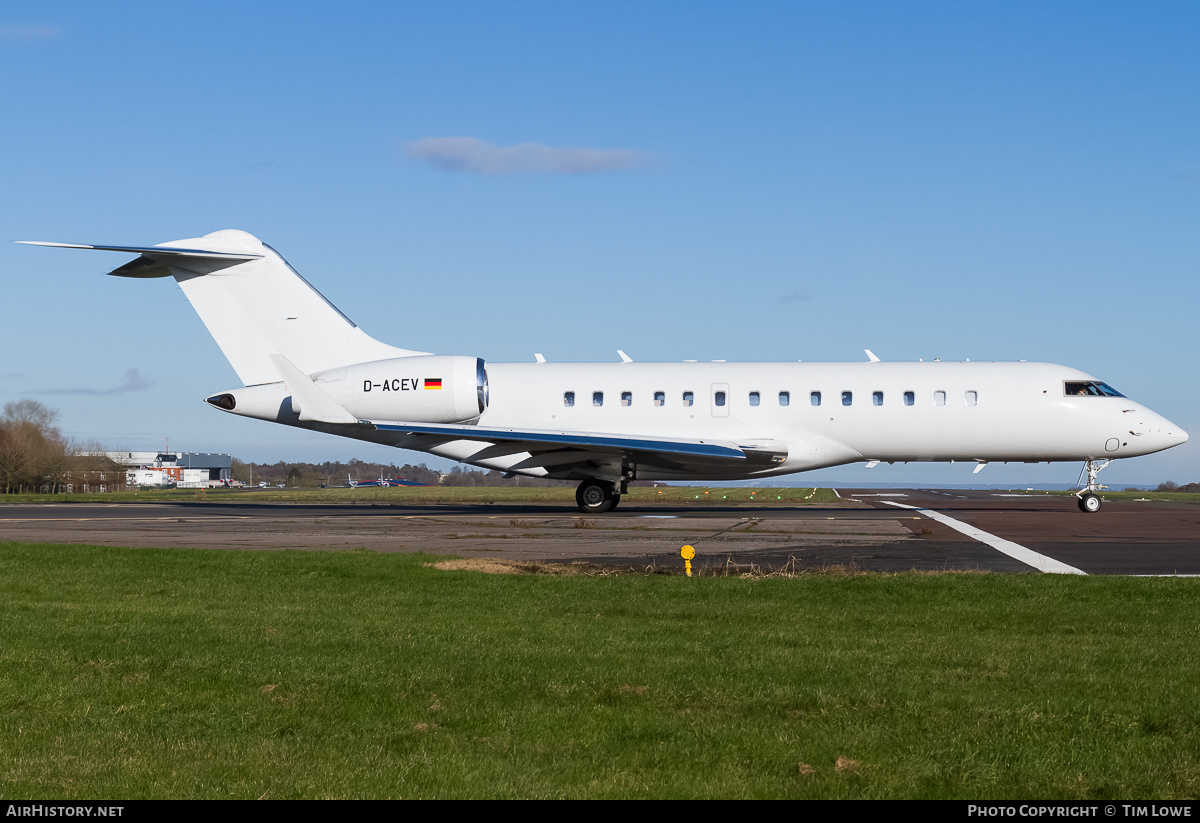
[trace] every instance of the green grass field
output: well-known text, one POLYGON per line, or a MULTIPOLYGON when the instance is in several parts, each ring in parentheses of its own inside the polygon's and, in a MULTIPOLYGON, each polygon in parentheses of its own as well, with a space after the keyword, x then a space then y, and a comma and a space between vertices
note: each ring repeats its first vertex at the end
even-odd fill
POLYGON ((396 554, 155 550, 0 543, 0 797, 42 799, 448 797, 686 798, 1195 798, 1200 792, 1200 667, 1195 651, 1200 580, 986 574, 820 575, 762 578, 649 575, 495 575, 431 568, 431 558, 396 554))

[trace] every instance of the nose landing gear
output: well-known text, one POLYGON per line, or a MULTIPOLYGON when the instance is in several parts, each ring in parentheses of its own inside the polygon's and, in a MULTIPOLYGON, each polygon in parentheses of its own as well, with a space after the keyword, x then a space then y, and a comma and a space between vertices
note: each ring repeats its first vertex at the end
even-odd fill
POLYGON ((1111 460, 1098 461, 1087 459, 1082 469, 1075 493, 1078 499, 1078 506, 1081 511, 1087 513, 1095 513, 1101 509, 1102 501, 1097 492, 1107 489, 1106 485, 1099 484, 1096 480, 1098 473, 1110 464, 1111 460), (1087 478, 1087 484, 1082 484, 1083 477, 1086 472, 1087 478))

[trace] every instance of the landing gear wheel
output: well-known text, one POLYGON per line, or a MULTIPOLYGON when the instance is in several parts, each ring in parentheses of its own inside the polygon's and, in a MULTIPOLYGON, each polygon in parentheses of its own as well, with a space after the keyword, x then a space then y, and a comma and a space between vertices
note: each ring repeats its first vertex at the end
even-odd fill
POLYGON ((1112 460, 1099 461, 1087 458, 1079 479, 1076 489, 1079 509, 1085 513, 1094 513, 1099 511, 1102 505, 1102 501, 1096 492, 1109 488, 1097 482, 1098 473, 1110 464, 1112 460), (1082 482, 1085 474, 1087 478, 1086 484, 1082 482))
POLYGON ((615 508, 619 501, 620 495, 613 492, 612 483, 598 480, 588 480, 582 482, 576 490, 576 501, 581 511, 591 514, 597 514, 607 512, 615 508))

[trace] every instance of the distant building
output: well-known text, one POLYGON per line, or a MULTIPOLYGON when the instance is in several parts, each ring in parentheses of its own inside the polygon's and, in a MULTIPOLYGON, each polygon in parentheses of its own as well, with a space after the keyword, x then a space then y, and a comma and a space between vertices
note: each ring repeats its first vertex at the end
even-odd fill
POLYGON ((232 458, 230 454, 167 452, 107 452, 107 456, 126 470, 126 483, 131 486, 167 486, 174 485, 179 488, 205 488, 225 486, 230 483, 232 458))
POLYGON ((40 491, 44 493, 105 493, 125 490, 128 482, 127 474, 121 466, 99 454, 83 454, 69 457, 65 465, 65 470, 52 484, 43 484, 40 491))

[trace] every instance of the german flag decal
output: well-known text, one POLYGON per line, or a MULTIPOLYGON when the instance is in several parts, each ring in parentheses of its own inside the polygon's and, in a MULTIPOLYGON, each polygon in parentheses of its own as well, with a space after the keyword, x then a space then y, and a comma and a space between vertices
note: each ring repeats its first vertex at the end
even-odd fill
POLYGON ((424 388, 427 390, 440 390, 442 387, 442 382, 441 378, 424 378, 424 388))

